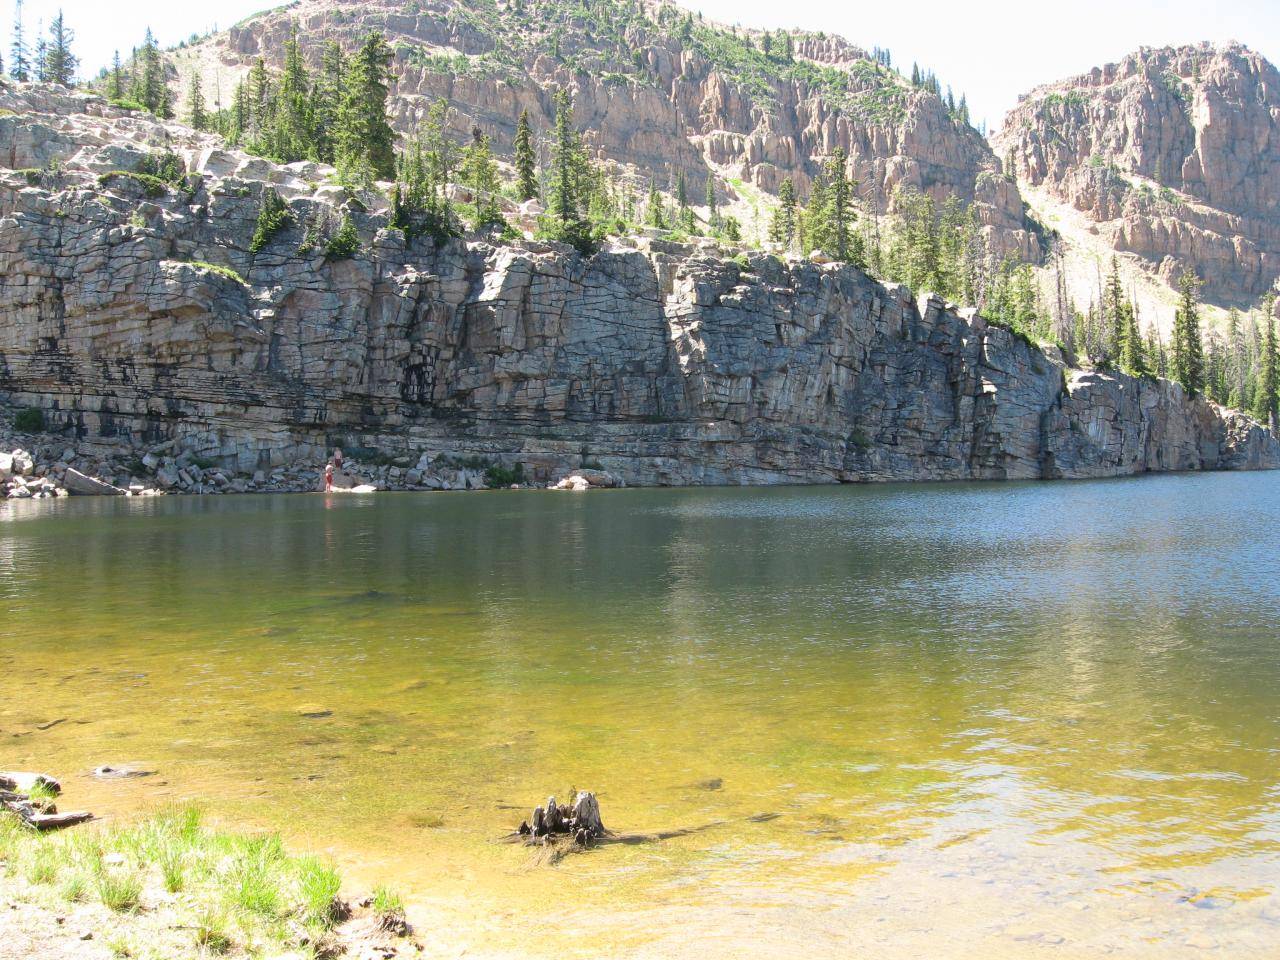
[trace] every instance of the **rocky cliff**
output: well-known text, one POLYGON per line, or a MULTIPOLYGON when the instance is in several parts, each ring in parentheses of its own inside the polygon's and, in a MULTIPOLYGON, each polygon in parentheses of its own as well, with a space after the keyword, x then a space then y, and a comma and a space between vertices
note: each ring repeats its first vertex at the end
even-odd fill
POLYGON ((139 449, 179 449, 243 472, 322 454, 336 443, 386 454, 442 453, 525 467, 535 478, 594 463, 633 483, 733 483, 1107 476, 1151 470, 1270 467, 1280 464, 1280 445, 1255 423, 1160 382, 1067 371, 1058 357, 931 298, 920 301, 849 266, 817 264, 648 241, 615 241, 591 258, 554 245, 406 242, 380 215, 346 204, 361 241, 354 255, 326 255, 324 240, 343 192, 307 181, 318 172, 304 165, 282 168, 232 152, 175 125, 130 117, 90 96, 2 86, 0 103, 0 382, 11 404, 41 408, 51 428, 77 438, 107 438, 139 449), (289 198, 291 222, 256 253, 249 248, 266 184, 289 198), (191 174, 169 183, 136 173, 161 146, 176 151, 191 174))
POLYGON ((1033 260, 1040 252, 1036 235, 1028 229, 1016 185, 999 175, 999 164, 984 138, 931 93, 914 88, 897 73, 877 64, 872 55, 836 36, 791 32, 786 53, 781 33, 771 35, 767 54, 764 34, 713 25, 668 4, 606 0, 581 5, 560 0, 413 0, 303 0, 250 18, 172 56, 174 95, 182 95, 190 72, 201 73, 206 91, 220 89, 226 104, 236 83, 258 57, 279 69, 285 41, 294 31, 314 67, 327 40, 352 50, 371 29, 384 33, 395 52, 392 110, 397 130, 410 133, 441 98, 455 110, 454 130, 466 137, 474 124, 493 136, 495 148, 509 156, 518 116, 526 108, 540 132, 552 128, 554 94, 564 88, 574 94, 576 119, 599 156, 628 166, 666 190, 683 171, 692 197, 702 198, 706 177, 714 177, 721 197, 749 208, 760 192, 774 193, 784 176, 792 176, 802 191, 834 149, 845 148, 864 197, 883 209, 898 186, 912 186, 943 200, 952 193, 974 204, 996 254, 1033 260))
POLYGON ((1100 235, 1117 251, 1139 255, 1168 284, 1189 267, 1206 280, 1205 296, 1222 304, 1251 304, 1280 277, 1280 73, 1261 56, 1238 44, 1204 45, 1141 50, 1122 61, 1033 91, 1008 115, 994 147, 1023 184, 1038 187, 1087 215, 1100 235))

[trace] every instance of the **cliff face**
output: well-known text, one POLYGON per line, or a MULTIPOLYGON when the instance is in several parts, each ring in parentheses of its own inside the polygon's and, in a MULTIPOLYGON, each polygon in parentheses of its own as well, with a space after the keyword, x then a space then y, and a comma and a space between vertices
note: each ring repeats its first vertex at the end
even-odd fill
POLYGON ((698 20, 684 25, 684 10, 624 0, 597 0, 587 8, 557 0, 497 3, 480 0, 303 0, 249 19, 175 56, 175 94, 182 95, 186 74, 200 72, 207 90, 222 89, 224 101, 258 56, 279 69, 286 39, 295 31, 306 56, 316 67, 324 43, 333 39, 350 51, 373 29, 384 33, 395 52, 392 121, 401 133, 413 131, 436 100, 446 100, 455 112, 453 129, 464 138, 475 124, 492 136, 495 149, 509 157, 518 117, 525 108, 540 132, 552 128, 555 92, 564 89, 574 94, 576 119, 600 156, 630 166, 665 190, 683 171, 692 197, 701 198, 707 176, 714 176, 722 196, 751 199, 734 181, 772 193, 789 174, 803 191, 834 149, 845 148, 863 195, 883 208, 898 186, 913 186, 943 201, 952 193, 975 205, 997 255, 1032 259, 1040 253, 1035 235, 1027 229, 1017 186, 997 175, 1000 165, 979 132, 949 114, 944 102, 876 64, 871 54, 835 36, 795 33, 789 57, 776 37, 766 56, 761 33, 739 33, 698 20))
POLYGON ((322 453, 336 443, 383 451, 445 453, 523 464, 537 477, 593 461, 632 483, 778 482, 1107 476, 1162 469, 1253 468, 1280 465, 1280 445, 1258 425, 1161 382, 1066 372, 1059 359, 934 299, 916 303, 905 288, 883 286, 856 269, 751 256, 746 267, 707 245, 615 244, 589 259, 548 244, 406 243, 380 216, 351 211, 363 248, 345 260, 306 250, 303 224, 324 224, 332 188, 307 186, 301 173, 223 151, 179 128, 126 117, 91 98, 3 88, 0 129, 0 268, 0 381, 12 402, 41 407, 52 426, 82 437, 111 437, 145 449, 170 442, 244 471, 322 453), (163 191, 144 180, 95 173, 137 167, 151 143, 174 146, 199 175, 163 191), (249 250, 264 180, 291 197, 292 224, 255 255, 249 250), (15 171, 57 158, 60 172, 15 171))
POLYGON ((1116 250, 1141 255, 1167 283, 1189 267, 1206 280, 1205 295, 1222 303, 1251 303, 1280 277, 1280 73, 1261 56, 1237 44, 1199 46, 1142 50, 1119 62, 1031 92, 1007 118, 994 147, 1022 182, 1041 188, 1086 214, 1116 250))

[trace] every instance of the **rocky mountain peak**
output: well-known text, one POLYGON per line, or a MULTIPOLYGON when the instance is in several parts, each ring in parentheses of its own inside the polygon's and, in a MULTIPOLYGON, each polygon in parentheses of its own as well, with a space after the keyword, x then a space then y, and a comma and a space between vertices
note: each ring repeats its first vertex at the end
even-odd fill
POLYGON ((1117 251, 1135 254, 1147 261, 1165 281, 1172 281, 1185 269, 1195 270, 1206 282, 1205 295, 1222 303, 1249 303, 1266 291, 1280 275, 1280 74, 1264 57, 1238 43, 1140 49, 1121 61, 1033 91, 1008 116, 993 144, 1020 182, 1084 213, 1117 251))

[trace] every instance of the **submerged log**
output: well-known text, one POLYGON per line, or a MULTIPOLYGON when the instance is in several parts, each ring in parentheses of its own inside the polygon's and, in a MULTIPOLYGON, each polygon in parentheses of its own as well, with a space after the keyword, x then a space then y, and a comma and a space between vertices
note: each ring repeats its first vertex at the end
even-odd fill
POLYGON ((95 815, 87 811, 74 811, 65 813, 43 814, 37 814, 28 819, 31 826, 40 831, 45 831, 64 828, 93 820, 95 815))

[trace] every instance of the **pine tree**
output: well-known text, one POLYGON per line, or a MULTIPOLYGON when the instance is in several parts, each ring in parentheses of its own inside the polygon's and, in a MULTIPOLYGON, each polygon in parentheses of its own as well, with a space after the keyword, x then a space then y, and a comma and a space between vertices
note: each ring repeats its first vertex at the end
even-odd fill
POLYGON ((1123 370, 1133 376, 1140 377, 1149 376, 1152 372, 1140 332, 1136 307, 1131 301, 1123 304, 1125 316, 1125 328, 1120 363, 1123 370))
POLYGON ((805 253, 819 248, 835 259, 851 263, 860 267, 865 266, 861 235, 855 229, 857 217, 854 205, 854 192, 856 185, 849 177, 847 171, 847 153, 839 147, 823 166, 822 175, 816 180, 804 218, 804 247, 808 248, 805 253))
POLYGON ((478 127, 473 129, 472 142, 465 150, 461 164, 462 180, 471 190, 474 210, 473 229, 479 230, 496 225, 501 226, 505 224, 498 203, 500 183, 497 163, 493 157, 489 138, 478 127))
POLYGON ((590 224, 585 217, 590 205, 590 166, 579 135, 572 125, 572 102, 567 92, 562 90, 556 94, 556 113, 552 149, 551 179, 545 233, 548 238, 571 244, 583 252, 588 252, 593 244, 590 224))
POLYGON ((705 204, 708 209, 708 223, 712 230, 718 229, 720 225, 720 219, 717 203, 714 174, 708 173, 705 183, 705 204))
POLYGON ((656 186, 655 180, 651 176, 646 203, 646 225, 663 230, 666 225, 662 198, 656 186))
POLYGON ((828 163, 827 180, 831 186, 830 209, 831 232, 835 256, 840 260, 852 263, 860 267, 864 265, 858 237, 854 230, 856 215, 854 208, 854 191, 856 186, 850 179, 847 172, 847 152, 842 148, 837 148, 828 163))
POLYGON ((556 109, 552 161, 552 184, 549 208, 549 213, 560 229, 567 230, 578 223, 580 216, 579 198, 576 190, 575 159, 577 140, 572 124, 572 103, 567 93, 562 90, 556 94, 556 109))
POLYGON ((1259 420, 1268 426, 1274 434, 1277 430, 1278 404, 1278 393, 1280 393, 1280 358, 1278 354, 1275 312, 1276 298, 1274 293, 1269 293, 1263 300, 1261 310, 1265 333, 1258 393, 1259 401, 1256 408, 1259 420))
POLYGON ((1110 273, 1105 290, 1104 307, 1109 322, 1105 354, 1107 362, 1114 366, 1119 366, 1126 344, 1129 318, 1125 311, 1126 304, 1118 264, 1118 258, 1113 257, 1110 273))
POLYGON ((769 231, 769 240, 785 249, 790 249, 796 238, 797 228, 797 213, 795 188, 792 178, 786 177, 780 185, 778 193, 779 205, 773 215, 769 231))
POLYGON ((801 252, 805 257, 820 249, 826 252, 829 222, 827 216, 829 200, 829 189, 824 173, 820 173, 814 180, 803 214, 797 218, 797 231, 800 241, 801 252))
POLYGON ((531 127, 527 110, 522 110, 518 121, 514 147, 514 164, 516 172, 516 194, 521 201, 527 201, 538 197, 538 189, 535 152, 531 127))
POLYGON ((139 71, 132 93, 132 99, 138 102, 147 110, 164 118, 167 112, 168 98, 158 46, 152 31, 147 28, 143 45, 135 57, 139 71))
POLYGON ((1198 292, 1201 282, 1193 272, 1187 270, 1179 280, 1180 302, 1175 319, 1173 342, 1172 377, 1189 394, 1195 396, 1204 390, 1204 356, 1201 336, 1198 292))
POLYGON ((299 48, 297 37, 294 32, 284 44, 284 67, 276 94, 276 101, 272 110, 273 120, 267 153, 278 162, 289 163, 316 157, 311 95, 312 85, 299 48))
POLYGON ((1244 352, 1244 343, 1239 311, 1233 308, 1228 313, 1227 349, 1229 354, 1228 369, 1229 382, 1228 405, 1237 409, 1243 408, 1244 404, 1246 378, 1248 371, 1247 359, 1244 352))
POLYGON ((370 32, 359 50, 351 60, 344 80, 336 140, 336 157, 339 176, 343 182, 365 187, 375 180, 392 179, 395 175, 395 135, 387 120, 386 107, 389 91, 389 70, 393 55, 381 34, 370 32))
POLYGON ((1170 372, 1167 352, 1162 338, 1155 324, 1153 323, 1148 326, 1145 351, 1150 360, 1155 375, 1162 378, 1168 377, 1170 372))
POLYGON ((109 100, 122 100, 125 93, 124 88, 121 61, 119 51, 115 50, 112 63, 107 79, 107 96, 109 100))
POLYGON ((275 104, 271 78, 267 71, 264 59, 260 57, 255 60, 248 73, 237 85, 235 93, 235 103, 232 116, 233 141, 244 145, 251 152, 266 154, 271 153, 268 135, 272 125, 273 110, 275 104))
POLYGON ((943 206, 938 233, 938 294, 947 299, 962 299, 967 285, 965 253, 969 239, 966 228, 970 216, 962 200, 954 193, 949 195, 943 206))
POLYGON ((680 228, 687 233, 694 233, 696 229, 693 212, 688 203, 687 187, 684 171, 680 170, 677 175, 676 188, 677 217, 680 228))
POLYGON ((456 145, 446 133, 449 123, 449 110, 446 102, 440 99, 431 108, 423 126, 398 159, 397 185, 393 194, 392 225, 404 230, 409 240, 426 233, 440 242, 458 233, 457 220, 449 193, 455 167, 456 145))
POLYGON ((33 57, 33 63, 35 79, 40 82, 46 82, 46 56, 48 47, 44 34, 44 26, 43 17, 37 20, 36 39, 36 45, 33 57))
POLYGON ((28 82, 31 78, 31 53, 25 39, 23 16, 23 0, 15 0, 15 11, 10 59, 10 75, 15 81, 28 82))
POLYGON ((251 240, 249 250, 255 254, 263 250, 272 240, 291 220, 291 215, 287 205, 274 188, 266 185, 262 193, 261 204, 254 234, 251 240))
POLYGON ((891 276, 918 291, 926 289, 939 291, 947 285, 942 269, 939 231, 933 198, 913 188, 898 190, 894 198, 894 208, 899 217, 900 225, 889 254, 889 268, 891 276))
POLYGON ((197 130, 204 130, 208 128, 209 121, 199 73, 193 69, 189 82, 188 91, 188 109, 187 122, 190 127, 197 130))
POLYGON ((70 46, 74 38, 74 32, 65 26, 63 11, 60 9, 51 24, 49 32, 51 40, 43 55, 43 75, 46 82, 69 86, 74 84, 76 70, 79 62, 77 57, 71 52, 70 46))
POLYGON ((314 155, 319 162, 334 164, 336 160, 336 141, 343 86, 346 69, 345 59, 340 45, 335 41, 328 41, 323 48, 320 71, 313 87, 312 98, 312 134, 314 155))

